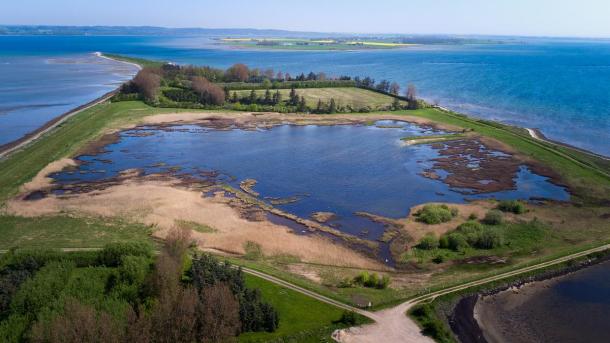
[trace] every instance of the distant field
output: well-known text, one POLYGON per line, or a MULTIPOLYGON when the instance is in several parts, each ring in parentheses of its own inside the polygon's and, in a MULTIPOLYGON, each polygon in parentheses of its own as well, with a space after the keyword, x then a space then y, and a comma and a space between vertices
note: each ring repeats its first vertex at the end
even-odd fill
POLYGON ((369 41, 354 40, 350 41, 330 39, 311 39, 275 38, 225 38, 218 40, 224 44, 236 47, 248 48, 271 49, 304 50, 344 50, 367 49, 388 49, 406 47, 412 46, 417 44, 400 43, 387 40, 369 41))
MULTIPOLYGON (((324 102, 328 102, 333 97, 339 106, 350 105, 355 108, 359 108, 369 106, 373 109, 379 109, 390 106, 394 99, 390 96, 363 89, 352 87, 344 88, 318 88, 296 89, 297 94, 304 97, 308 106, 312 108, 316 108, 319 98, 324 102)), ((288 99, 290 89, 279 89, 283 100, 288 99)), ((251 90, 238 90, 237 93, 240 97, 248 96, 251 90)), ((256 92, 257 96, 262 97, 266 91, 258 89, 256 92)), ((271 90, 272 94, 276 90, 271 90)))

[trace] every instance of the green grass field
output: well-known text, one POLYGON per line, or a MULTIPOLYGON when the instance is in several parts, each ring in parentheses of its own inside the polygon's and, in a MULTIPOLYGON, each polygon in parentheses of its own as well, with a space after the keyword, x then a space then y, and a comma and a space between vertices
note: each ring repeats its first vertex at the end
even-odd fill
POLYGON ((270 341, 291 342, 332 342, 330 335, 334 330, 342 326, 333 322, 341 318, 343 310, 328 304, 323 303, 295 291, 279 286, 257 277, 246 274, 246 287, 259 289, 263 298, 276 308, 279 314, 280 322, 278 330, 272 333, 259 332, 242 334, 239 338, 239 342, 266 342, 270 341))
MULTIPOLYGON (((326 103, 333 97, 339 106, 344 106, 349 105, 356 109, 368 106, 374 109, 380 109, 388 107, 392 104, 393 100, 391 96, 359 88, 351 87, 342 88, 318 88, 296 89, 297 95, 304 97, 308 106, 314 109, 317 105, 319 99, 326 103)), ((289 97, 290 89, 281 89, 279 90, 283 100, 287 100, 289 97)), ((237 90, 238 97, 245 97, 250 94, 251 90, 237 90)), ((257 90, 256 95, 263 98, 265 90, 257 90)), ((271 90, 272 94, 276 90, 271 90)), ((406 103, 400 102, 404 105, 406 103)))
POLYGON ((102 248, 106 243, 133 241, 141 241, 150 239, 150 229, 142 225, 114 220, 104 220, 89 218, 79 218, 64 216, 51 216, 28 218, 13 216, 0 216, 0 250, 7 250, 13 248, 48 248, 52 249, 69 248, 102 248))

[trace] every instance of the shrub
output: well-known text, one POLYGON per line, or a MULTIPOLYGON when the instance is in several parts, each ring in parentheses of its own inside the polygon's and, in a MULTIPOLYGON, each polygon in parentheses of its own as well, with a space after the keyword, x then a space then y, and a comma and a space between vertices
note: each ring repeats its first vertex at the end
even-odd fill
POLYGON ((343 324, 347 326, 355 326, 358 322, 356 313, 352 311, 350 311, 344 310, 342 314, 340 319, 335 323, 338 323, 343 324))
POLYGON ((437 264, 443 263, 445 259, 445 257, 444 256, 439 254, 440 255, 436 255, 432 260, 432 262, 436 263, 437 264))
POLYGON ((431 234, 427 234, 429 235, 424 236, 421 240, 417 246, 417 248, 424 250, 431 250, 435 249, 439 247, 439 240, 433 235, 431 234))
POLYGON ((98 262, 100 265, 104 265, 108 267, 115 267, 120 265, 124 256, 141 256, 149 258, 153 257, 153 250, 151 245, 146 242, 132 242, 128 243, 109 243, 98 253, 98 262))
POLYGON ((479 249, 492 249, 501 246, 504 242, 503 235, 495 229, 489 228, 485 228, 478 238, 478 239, 474 246, 479 249))
POLYGON ((522 202, 515 200, 504 200, 499 202, 497 209, 503 212, 510 212, 516 214, 522 214, 526 212, 526 208, 524 204, 522 202))
POLYGON ((358 275, 354 278, 353 283, 360 285, 364 287, 371 288, 384 289, 388 287, 391 281, 389 276, 385 275, 381 277, 375 273, 370 274, 365 270, 358 275))
POLYGON ((504 238, 502 234, 499 230, 481 225, 479 222, 469 221, 462 224, 452 233, 448 236, 450 248, 457 251, 462 250, 468 246, 474 247, 478 249, 492 249, 500 246, 504 244, 504 238))
POLYGON ((452 233, 451 233, 447 236, 448 242, 448 248, 454 251, 462 251, 465 249, 469 247, 469 245, 464 235, 460 233, 456 232, 452 233))
POLYGON ((458 212, 457 208, 450 209, 447 205, 425 205, 422 209, 417 212, 416 215, 418 217, 417 221, 423 222, 427 224, 438 224, 450 221, 453 217, 457 216, 458 212))
POLYGON ((444 235, 439 238, 439 247, 442 249, 448 249, 449 247, 449 243, 447 235, 444 235))
POLYGON ((468 220, 476 220, 478 218, 477 214, 473 213, 471 213, 468 218, 468 220))
POLYGON ((483 223, 490 225, 498 225, 502 224, 503 220, 503 215, 501 211, 497 210, 491 210, 486 213, 486 214, 483 220, 483 223))

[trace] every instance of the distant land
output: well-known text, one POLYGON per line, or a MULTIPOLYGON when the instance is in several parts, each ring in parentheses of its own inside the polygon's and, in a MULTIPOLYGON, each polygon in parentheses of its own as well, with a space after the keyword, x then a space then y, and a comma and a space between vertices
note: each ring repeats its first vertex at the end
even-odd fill
POLYGON ((107 35, 144 36, 152 35, 159 36, 177 36, 202 35, 220 37, 238 37, 242 36, 255 37, 307 38, 334 39, 364 38, 373 39, 391 40, 398 43, 409 44, 457 44, 480 43, 499 43, 515 39, 510 37, 474 36, 445 35, 441 34, 420 35, 404 34, 367 34, 345 33, 303 32, 283 30, 267 29, 232 28, 170 28, 150 26, 58 26, 36 25, 0 25, 0 35, 35 35, 44 36, 59 35, 82 36, 90 35, 95 36, 107 35))

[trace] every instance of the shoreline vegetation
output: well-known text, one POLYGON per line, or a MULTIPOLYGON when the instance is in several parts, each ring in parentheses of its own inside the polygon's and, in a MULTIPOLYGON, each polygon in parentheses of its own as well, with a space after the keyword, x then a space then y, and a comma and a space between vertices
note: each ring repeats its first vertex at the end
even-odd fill
MULTIPOLYGON (((408 86, 404 96, 399 96, 399 87, 386 81, 379 84, 368 78, 345 79, 315 74, 279 78, 277 73, 265 71, 255 72, 237 65, 227 72, 232 81, 222 80, 227 74, 211 68, 186 67, 187 79, 176 78, 168 83, 167 75, 181 75, 181 67, 158 62, 113 55, 104 55, 111 59, 143 65, 140 77, 122 87, 111 102, 103 101, 66 117, 65 121, 0 160, 0 200, 4 205, 21 192, 22 185, 31 180, 46 166, 59 159, 73 157, 87 145, 107 133, 138 124, 153 114, 171 116, 177 113, 185 113, 181 120, 194 111, 236 113, 246 111, 253 115, 267 111, 293 113, 296 118, 305 115, 319 115, 322 119, 329 114, 367 118, 384 117, 387 113, 417 123, 435 123, 463 131, 424 138, 404 137, 406 144, 432 144, 478 136, 523 159, 547 168, 557 175, 555 182, 569 187, 572 195, 571 204, 544 202, 540 205, 533 205, 524 213, 504 213, 499 228, 509 228, 523 236, 510 238, 516 243, 517 251, 505 248, 480 250, 473 255, 463 255, 474 252, 472 246, 454 253, 437 241, 444 236, 422 239, 420 247, 413 249, 415 263, 432 277, 423 278, 416 273, 408 274, 422 279, 421 283, 409 284, 400 280, 401 272, 383 273, 391 276, 388 289, 367 289, 352 285, 342 288, 340 283, 356 276, 363 269, 332 267, 300 261, 290 256, 267 256, 250 245, 249 258, 235 256, 228 258, 236 263, 267 273, 342 302, 362 306, 371 301, 375 310, 403 302, 407 299, 419 299, 437 289, 446 289, 469 281, 488 278, 498 273, 524 268, 533 261, 541 259, 558 259, 576 251, 583 251, 610 239, 610 231, 604 219, 609 217, 607 196, 610 192, 610 162, 586 152, 532 137, 528 130, 467 116, 431 106, 417 99, 415 87, 408 86), (346 83, 356 90, 369 92, 392 99, 387 107, 375 109, 349 106, 333 98, 312 105, 299 90, 347 87, 346 83), (582 226, 582 232, 573 232, 573 225, 582 226), (547 221, 548 225, 539 227, 536 221, 547 221), (280 90, 290 90, 287 98, 280 90), (497 262, 504 255, 508 262, 497 262), (461 255, 456 261, 463 259, 466 263, 451 261, 461 255), (404 290, 395 289, 401 282, 404 290)), ((426 309, 422 311, 430 324, 420 321, 424 334, 431 334, 430 330, 443 330, 437 311, 426 309)), ((314 336, 325 337, 331 325, 320 329, 314 336)), ((486 222, 484 228, 474 227, 478 235, 485 235, 486 222)), ((244 184, 245 191, 252 190, 254 182, 244 184)), ((213 235, 216 227, 200 234, 213 235)), ((420 223, 424 229, 436 226, 420 223)), ((488 220, 479 216, 471 220, 488 220)), ((521 280, 529 275, 517 275, 521 280)), ((39 237, 45 237, 43 228, 39 237)))

